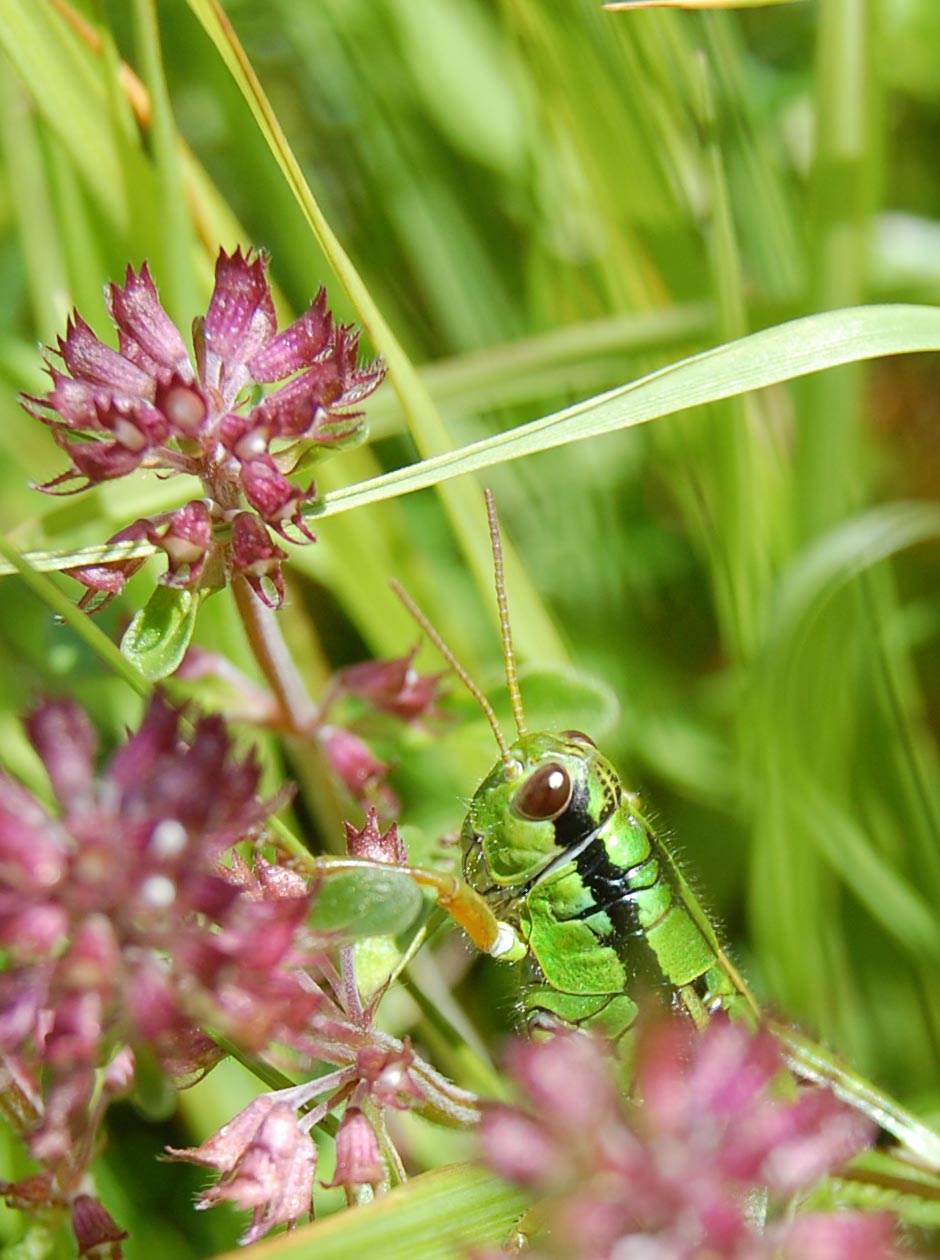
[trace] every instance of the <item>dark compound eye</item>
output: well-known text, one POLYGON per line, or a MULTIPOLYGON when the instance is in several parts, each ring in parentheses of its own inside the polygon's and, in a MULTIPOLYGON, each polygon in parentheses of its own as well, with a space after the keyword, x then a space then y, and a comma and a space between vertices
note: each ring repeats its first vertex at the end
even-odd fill
POLYGON ((572 783, 567 770, 558 763, 548 763, 540 768, 516 793, 513 802, 514 809, 524 817, 533 820, 549 820, 555 818, 567 808, 572 796, 572 783))
POLYGON ((576 730, 567 730, 560 733, 561 737, 570 741, 576 743, 592 748, 596 748, 597 746, 594 740, 589 736, 583 732, 576 730))

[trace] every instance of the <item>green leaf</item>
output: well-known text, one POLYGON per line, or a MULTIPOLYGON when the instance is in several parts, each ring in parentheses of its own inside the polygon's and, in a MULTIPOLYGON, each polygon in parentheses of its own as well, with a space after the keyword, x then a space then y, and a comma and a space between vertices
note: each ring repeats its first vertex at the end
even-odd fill
POLYGON ((192 638, 203 593, 157 585, 145 606, 134 616, 121 642, 121 652, 148 679, 155 682, 172 675, 179 666, 192 638))
POLYGON ((407 873, 393 866, 364 866, 360 869, 330 871, 327 863, 321 866, 324 876, 319 885, 309 922, 314 931, 349 941, 375 936, 396 935, 408 929, 415 921, 423 909, 424 899, 418 887, 407 873))
POLYGON ((845 364, 893 354, 940 350, 940 308, 900 304, 866 306, 832 311, 797 319, 744 337, 674 364, 640 379, 528 424, 347 488, 329 493, 310 510, 312 516, 327 516, 436 485, 441 482, 584 439, 608 434, 698 406, 726 399, 845 364))
MULTIPOLYGON (((502 1243, 529 1206, 516 1188, 507 1185, 488 1172, 473 1165, 455 1165, 418 1176, 371 1204, 337 1214, 252 1247, 255 1260, 347 1260, 352 1256, 373 1256, 380 1260, 465 1260, 472 1247, 502 1243)), ((237 1260, 244 1252, 232 1252, 222 1260, 237 1260)))

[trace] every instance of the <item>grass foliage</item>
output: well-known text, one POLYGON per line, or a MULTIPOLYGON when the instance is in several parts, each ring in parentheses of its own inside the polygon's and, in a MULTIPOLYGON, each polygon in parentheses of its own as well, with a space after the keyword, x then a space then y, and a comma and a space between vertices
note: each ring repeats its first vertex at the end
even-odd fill
MULTIPOLYGON (((36 340, 53 340, 73 305, 105 336, 101 285, 146 258, 180 327, 205 308, 217 246, 266 246, 283 314, 301 310, 324 281, 340 317, 360 321, 391 372, 370 412, 371 443, 317 466, 325 503, 317 546, 291 554, 283 626, 314 696, 334 668, 364 657, 402 655, 416 633, 386 585, 394 575, 414 593, 474 676, 499 700, 500 660, 480 485, 493 485, 511 550, 509 581, 515 636, 539 718, 565 728, 603 720, 605 748, 650 802, 762 999, 924 1113, 940 1114, 940 650, 937 355, 940 326, 940 195, 936 143, 940 83, 924 49, 940 37, 935 0, 819 0, 725 12, 603 12, 596 0, 227 0, 113 0, 67 8, 63 0, 0 0, 0 519, 11 548, 33 555, 99 545, 129 519, 188 498, 177 482, 130 478, 75 498, 45 498, 30 488, 61 471, 60 453, 15 398, 43 388, 36 340)), ((76 693, 110 733, 137 719, 141 701, 95 637, 117 638, 154 586, 149 566, 87 634, 53 620, 56 593, 78 589, 57 575, 2 577, 0 724, 5 762, 43 790, 17 717, 39 693, 76 693)), ((191 1174, 149 1162, 159 1144, 126 1108, 115 1122, 100 1187, 132 1232, 131 1258, 212 1255, 232 1243, 234 1222, 190 1213, 191 1174)), ((417 960, 409 980, 419 1001, 389 1005, 394 1018, 463 1084, 479 1087, 512 1013, 498 967, 474 967, 451 997, 447 983, 471 963, 449 943, 417 960)), ((454 826, 494 751, 473 707, 455 692, 443 737, 412 735, 394 751, 403 820, 429 843, 454 826)), ((265 739, 270 785, 288 775, 302 784, 293 819, 315 846, 337 849, 340 817, 355 815, 315 767, 265 739)), ((230 1115, 246 1081, 223 1068, 181 1103, 173 1136, 199 1137, 230 1115)), ((254 670, 228 591, 202 607, 195 638, 254 670)), ((415 1168, 442 1164, 467 1146, 425 1125, 407 1138, 415 1168)), ((325 1256, 385 1249, 363 1222, 344 1239, 335 1220, 325 1256)), ((512 1219, 504 1201, 473 1208, 512 1219)))

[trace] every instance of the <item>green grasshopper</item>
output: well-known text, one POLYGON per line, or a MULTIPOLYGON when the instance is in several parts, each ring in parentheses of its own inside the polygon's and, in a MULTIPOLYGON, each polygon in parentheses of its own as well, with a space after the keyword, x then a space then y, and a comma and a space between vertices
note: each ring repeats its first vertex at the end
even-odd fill
MULTIPOLYGON (((638 797, 625 790, 616 771, 587 735, 573 730, 555 734, 527 730, 513 653, 498 523, 491 493, 486 491, 505 668, 518 739, 508 745, 491 705, 425 616, 396 582, 393 589, 482 708, 496 739, 501 757, 474 793, 462 831, 463 880, 426 870, 410 871, 418 882, 436 889, 440 903, 482 950, 501 960, 526 964, 522 1005, 532 1032, 568 1027, 599 1031, 616 1040, 623 1037, 638 1015, 630 988, 652 980, 669 987, 674 1005, 701 1027, 720 1011, 755 1028, 763 1019, 758 1003, 720 945, 716 932, 667 847, 645 818, 638 797)), ((829 1086, 898 1142, 912 1161, 940 1174, 940 1136, 820 1048, 784 1025, 772 1024, 796 1078, 829 1086)))

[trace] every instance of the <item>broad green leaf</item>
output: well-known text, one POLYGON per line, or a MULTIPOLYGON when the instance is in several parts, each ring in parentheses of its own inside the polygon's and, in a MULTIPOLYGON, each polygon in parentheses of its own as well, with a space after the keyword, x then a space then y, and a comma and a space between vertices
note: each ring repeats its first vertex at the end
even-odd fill
POLYGON ((376 936, 395 935, 410 928, 423 909, 424 899, 417 885, 403 870, 389 865, 330 871, 328 862, 319 865, 321 876, 309 921, 312 930, 344 942, 376 936))
MULTIPOLYGON (((351 1209, 253 1246, 252 1251, 257 1260, 347 1260, 354 1256, 368 1256, 380 1260, 465 1260, 474 1247, 502 1244, 529 1206, 518 1190, 505 1184, 490 1173, 474 1165, 455 1165, 418 1176, 370 1205, 351 1209)), ((232 1252, 221 1260, 236 1260, 244 1252, 232 1252)))
POLYGON ((148 679, 155 682, 172 675, 179 666, 192 638, 200 605, 204 597, 203 593, 157 585, 145 606, 134 616, 121 642, 121 653, 148 679))

